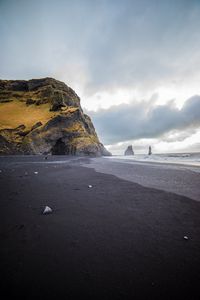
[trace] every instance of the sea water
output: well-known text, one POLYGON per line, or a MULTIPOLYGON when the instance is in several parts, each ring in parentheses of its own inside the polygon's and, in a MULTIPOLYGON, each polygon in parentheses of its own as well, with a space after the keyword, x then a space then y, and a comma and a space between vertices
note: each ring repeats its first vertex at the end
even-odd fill
POLYGON ((110 156, 112 157, 107 157, 108 159, 121 161, 121 160, 129 162, 133 161, 155 163, 155 162, 160 163, 180 164, 184 165, 199 166, 200 168, 200 152, 195 152, 191 153, 176 153, 156 154, 149 155, 143 154, 137 154, 130 156, 116 155, 110 156))

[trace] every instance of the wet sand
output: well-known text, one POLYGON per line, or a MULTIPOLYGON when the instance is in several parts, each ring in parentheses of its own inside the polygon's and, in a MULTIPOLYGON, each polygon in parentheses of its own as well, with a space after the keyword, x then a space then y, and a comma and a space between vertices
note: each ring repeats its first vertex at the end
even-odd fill
MULTIPOLYGON (((64 164, 58 162, 64 158, 52 157, 46 161, 41 157, 29 157, 23 158, 12 157, 8 158, 0 158, 0 186, 1 190, 0 211, 0 247, 1 293, 6 292, 5 296, 0 299, 10 299, 11 292, 23 299, 71 299, 88 297, 86 299, 200 299, 200 203, 186 197, 156 189, 144 187, 136 183, 120 179, 112 175, 95 172, 93 168, 87 168, 80 165, 85 160, 69 159, 64 164), (42 211, 47 204, 53 209, 53 213, 49 215, 42 215, 42 211), (183 237, 188 236, 188 241, 183 237), (92 184, 92 188, 87 187, 92 184)), ((84 162, 89 164, 89 159, 84 162)))
POLYGON ((200 167, 187 164, 187 165, 165 163, 143 162, 116 159, 114 158, 93 158, 88 162, 87 162, 82 165, 90 168, 94 168, 97 172, 101 172, 107 174, 111 174, 116 176, 122 179, 141 184, 142 186, 154 188, 166 191, 175 193, 192 199, 200 202, 200 167))

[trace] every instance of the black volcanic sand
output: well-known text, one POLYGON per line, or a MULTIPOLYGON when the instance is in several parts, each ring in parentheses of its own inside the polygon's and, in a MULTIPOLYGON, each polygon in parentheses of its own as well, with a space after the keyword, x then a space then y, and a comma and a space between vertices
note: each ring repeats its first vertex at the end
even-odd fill
MULTIPOLYGON (((16 164, 19 158, 0 158, 0 185, 1 189, 0 212, 0 235, 1 245, 0 249, 1 299, 9 299, 10 294, 14 292, 14 299, 42 299, 52 298, 57 299, 131 299, 200 299, 200 203, 174 194, 143 187, 137 184, 122 180, 114 176, 97 173, 92 169, 81 167, 78 161, 68 161, 64 164, 50 163, 42 158, 34 157, 20 158, 21 162, 16 164), (47 205, 53 209, 53 213, 49 215, 42 215, 42 210, 47 205), (189 240, 185 240, 184 236, 188 236, 189 240), (92 184, 92 188, 87 187, 92 184)), ((49 160, 57 160, 56 157, 49 160)))

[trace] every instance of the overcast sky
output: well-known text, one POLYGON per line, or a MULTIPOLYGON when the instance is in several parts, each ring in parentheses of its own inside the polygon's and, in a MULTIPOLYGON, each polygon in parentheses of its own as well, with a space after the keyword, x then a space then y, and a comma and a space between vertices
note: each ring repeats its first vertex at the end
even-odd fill
POLYGON ((53 77, 63 81, 70 86, 79 94, 83 108, 91 116, 101 141, 114 153, 122 153, 128 144, 132 144, 138 152, 146 151, 147 145, 152 144, 154 152, 187 151, 200 151, 200 50, 200 0, 148 0, 144 1, 140 0, 59 0, 55 1, 47 0, 0 0, 0 36, 1 40, 0 71, 0 79, 25 79, 45 77, 53 77))

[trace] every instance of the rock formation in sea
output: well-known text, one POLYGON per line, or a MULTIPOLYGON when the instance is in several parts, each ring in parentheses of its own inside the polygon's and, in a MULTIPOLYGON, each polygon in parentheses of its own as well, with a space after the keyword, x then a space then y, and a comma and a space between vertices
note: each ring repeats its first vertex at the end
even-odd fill
POLYGON ((150 147, 149 145, 148 155, 151 155, 152 153, 151 145, 150 147))
POLYGON ((0 154, 48 154, 87 155, 92 156, 111 155, 100 142, 96 133, 90 117, 83 113, 80 103, 80 99, 76 93, 69 87, 65 84, 52 78, 44 78, 40 79, 33 79, 28 81, 22 80, 0 80, 0 154))
POLYGON ((134 155, 134 153, 132 145, 129 145, 125 151, 124 155, 126 156, 130 155, 134 155))

